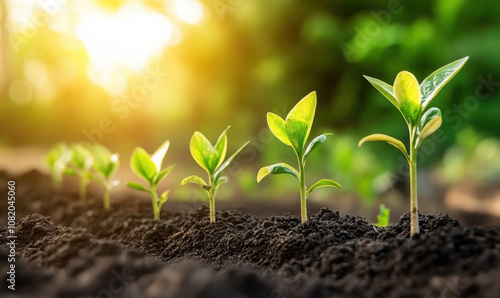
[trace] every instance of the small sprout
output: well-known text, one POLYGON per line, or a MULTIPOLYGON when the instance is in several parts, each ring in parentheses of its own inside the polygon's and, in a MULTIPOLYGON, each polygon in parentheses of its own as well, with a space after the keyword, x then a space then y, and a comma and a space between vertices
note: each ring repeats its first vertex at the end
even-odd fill
POLYGON ((377 220, 379 221, 373 225, 380 227, 385 227, 389 224, 390 216, 390 209, 385 207, 385 205, 381 204, 380 207, 380 212, 377 216, 377 220))
POLYGON ((267 123, 272 133, 282 142, 287 145, 292 147, 297 157, 299 169, 298 171, 291 166, 285 163, 279 163, 264 167, 259 170, 257 177, 257 182, 259 182, 265 177, 270 174, 288 174, 293 176, 298 180, 300 187, 301 213, 302 222, 307 221, 307 211, 306 202, 307 198, 313 190, 319 187, 328 187, 341 188, 340 184, 334 181, 327 179, 322 179, 315 183, 308 189, 306 188, 305 177, 305 166, 308 155, 318 146, 324 142, 331 133, 325 133, 320 135, 312 140, 306 148, 306 144, 313 122, 317 101, 316 92, 311 92, 295 105, 295 107, 290 111, 285 120, 273 113, 267 113, 267 123))
POLYGON ((73 175, 78 177, 80 182, 80 190, 79 194, 81 200, 86 200, 86 193, 88 185, 90 181, 91 175, 90 170, 92 166, 93 162, 93 158, 91 153, 89 149, 83 145, 77 144, 72 146, 71 150, 72 156, 65 170, 65 174, 69 175, 73 175))
POLYGON ((222 175, 223 171, 227 168, 232 161, 241 150, 251 142, 249 140, 244 144, 231 156, 224 162, 223 162, 226 155, 227 147, 227 137, 226 133, 229 128, 229 126, 221 133, 214 147, 211 143, 203 134, 197 131, 193 135, 190 142, 190 151, 193 158, 198 164, 201 167, 208 173, 209 183, 206 183, 203 178, 195 175, 186 178, 182 180, 181 185, 184 185, 190 182, 198 185, 207 192, 209 200, 210 212, 210 222, 215 222, 215 195, 220 186, 228 181, 227 177, 222 175))
POLYGON ((97 176, 93 175, 91 177, 95 180, 101 184, 104 190, 104 194, 103 201, 105 209, 109 209, 110 205, 110 192, 112 188, 119 185, 121 183, 117 180, 111 180, 111 176, 115 173, 118 168, 119 164, 119 155, 116 153, 112 154, 107 148, 99 144, 95 144, 93 148, 93 156, 94 160, 93 167, 94 170, 97 174, 97 176))
POLYGON ((420 85, 414 75, 406 71, 401 72, 397 75, 393 86, 372 77, 365 76, 366 79, 400 111, 408 126, 410 139, 409 155, 404 144, 400 141, 392 137, 382 134, 376 134, 370 135, 364 138, 359 142, 359 146, 368 141, 384 141, 397 148, 402 152, 409 164, 410 168, 410 195, 411 229, 410 233, 412 237, 419 233, 417 190, 417 151, 423 140, 437 130, 442 125, 442 120, 441 111, 437 108, 433 107, 425 111, 431 101, 446 84, 454 77, 467 61, 469 57, 465 57, 440 68, 427 77, 420 85))
POLYGON ((164 158, 168 150, 170 142, 167 140, 150 156, 143 148, 137 147, 134 151, 131 160, 131 168, 136 175, 146 180, 149 186, 146 187, 140 184, 133 182, 128 182, 127 186, 131 188, 149 193, 151 195, 153 208, 154 218, 158 220, 160 219, 160 211, 163 204, 167 201, 170 190, 165 190, 159 197, 157 193, 157 187, 166 177, 172 170, 174 166, 170 166, 162 170, 162 166, 164 158))
POLYGON ((51 176, 54 186, 58 189, 60 188, 63 180, 63 176, 65 173, 66 167, 68 163, 72 157, 72 153, 70 149, 66 144, 60 143, 53 147, 49 152, 46 157, 47 164, 49 165, 51 176))

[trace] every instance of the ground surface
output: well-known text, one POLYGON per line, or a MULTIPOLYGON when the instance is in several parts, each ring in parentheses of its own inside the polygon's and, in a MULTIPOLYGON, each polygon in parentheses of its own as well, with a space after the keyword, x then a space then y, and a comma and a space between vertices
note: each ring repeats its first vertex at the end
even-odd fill
MULTIPOLYGON (((325 209, 310 215, 310 220, 302 225, 298 216, 285 215, 260 218, 246 212, 221 210, 217 212, 217 222, 211 225, 208 220, 208 209, 202 206, 188 212, 172 214, 163 211, 161 221, 153 221, 149 202, 123 198, 109 210, 103 210, 99 200, 80 201, 70 192, 54 192, 47 177, 37 172, 31 172, 15 179, 18 185, 16 205, 17 219, 16 297, 314 297, 500 297, 500 228, 464 227, 450 217, 441 215, 420 215, 422 234, 414 239, 409 239, 409 215, 403 215, 396 224, 384 229, 377 229, 360 217, 340 216, 338 212, 325 209)), ((0 297, 14 292, 7 291, 8 251, 6 244, 7 233, 5 213, 2 211, 0 233, 0 297)), ((4 188, 10 176, 0 172, 0 188, 4 188)), ((7 210, 6 199, 0 202, 1 210, 7 210)))

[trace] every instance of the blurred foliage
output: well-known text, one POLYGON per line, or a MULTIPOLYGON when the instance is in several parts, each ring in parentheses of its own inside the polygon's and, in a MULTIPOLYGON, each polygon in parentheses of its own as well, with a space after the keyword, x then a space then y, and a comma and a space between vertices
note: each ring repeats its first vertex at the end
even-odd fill
MULTIPOLYGON (((363 73, 389 82, 401 70, 412 71, 420 82, 434 69, 464 56, 471 56, 467 65, 440 93, 433 103, 443 111, 442 138, 422 164, 427 166, 441 160, 446 152, 445 165, 455 166, 472 152, 481 139, 462 144, 458 133, 469 126, 480 136, 496 142, 500 134, 498 127, 500 64, 500 37, 500 2, 485 0, 477 2, 458 0, 413 1, 405 0, 306 1, 280 0, 273 1, 203 0, 203 18, 193 23, 194 9, 175 10, 174 0, 112 1, 59 1, 49 9, 37 7, 24 16, 16 6, 25 3, 46 3, 51 1, 1 1, 0 66, 0 146, 18 147, 27 146, 49 147, 59 141, 70 142, 93 139, 120 153, 126 159, 136 145, 151 150, 165 138, 172 139, 171 151, 180 166, 193 167, 188 150, 189 138, 194 130, 204 130, 210 139, 230 123, 235 136, 234 149, 248 138, 253 142, 239 161, 246 171, 253 171, 257 165, 275 162, 290 157, 283 153, 283 146, 266 136, 265 112, 272 111, 283 117, 297 100, 314 90, 318 92, 318 109, 312 134, 325 130, 335 133, 321 150, 329 163, 311 157, 309 171, 330 177, 367 198, 373 197, 387 186, 400 161, 389 157, 395 153, 383 145, 360 149, 356 145, 361 136, 375 132, 388 134, 406 142, 407 132, 400 125, 404 121, 384 98, 362 78, 363 73), (88 44, 75 32, 89 6, 111 15, 132 2, 165 17, 172 22, 170 38, 160 52, 154 51, 142 69, 119 69, 113 73, 109 87, 97 83, 88 44)), ((242 191, 251 193, 255 186, 248 173, 239 178, 244 184, 242 191)), ((266 185, 278 193, 289 180, 274 179, 266 185)), ((168 28, 161 27, 146 33, 164 37, 168 28)), ((128 35, 132 46, 141 32, 120 32, 128 35)), ((127 52, 127 47, 123 47, 110 58, 127 52)), ((115 42, 118 35, 113 35, 103 41, 115 42)))

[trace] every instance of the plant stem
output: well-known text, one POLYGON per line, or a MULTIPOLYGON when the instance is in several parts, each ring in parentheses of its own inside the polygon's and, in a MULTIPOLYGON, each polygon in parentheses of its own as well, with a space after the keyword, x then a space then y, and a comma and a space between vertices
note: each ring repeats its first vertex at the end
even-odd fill
POLYGON ((410 235, 412 237, 419 233, 418 205, 417 196, 417 150, 415 147, 412 139, 410 146, 410 200, 411 220, 410 235))
POLYGON ((154 219, 159 220, 160 220, 160 210, 158 204, 159 200, 158 196, 156 192, 156 187, 152 187, 150 193, 152 200, 152 204, 154 216, 154 219))
POLYGON ((299 159, 299 175, 300 191, 301 211, 301 220, 303 224, 306 220, 307 222, 307 207, 306 203, 307 197, 305 181, 305 173, 304 166, 303 162, 299 159))
POLYGON ((210 189, 208 192, 209 198, 210 218, 210 222, 212 223, 216 222, 215 209, 215 187, 213 179, 213 178, 210 174, 209 181, 210 189))

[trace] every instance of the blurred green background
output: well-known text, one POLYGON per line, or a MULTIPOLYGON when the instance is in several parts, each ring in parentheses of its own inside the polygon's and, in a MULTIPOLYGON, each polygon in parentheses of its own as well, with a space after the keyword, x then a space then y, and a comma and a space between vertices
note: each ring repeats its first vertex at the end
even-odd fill
POLYGON ((23 165, 41 166, 43 153, 58 142, 98 141, 121 155, 123 172, 128 171, 128 160, 134 147, 139 145, 151 151, 168 138, 172 144, 165 163, 179 165, 169 183, 178 198, 190 197, 190 190, 176 186, 183 175, 202 174, 190 156, 188 146, 193 131, 198 130, 214 141, 220 132, 229 124, 229 154, 249 138, 253 142, 241 155, 229 173, 232 181, 223 196, 247 199, 271 199, 299 195, 294 181, 287 177, 273 177, 257 186, 255 176, 259 166, 280 161, 295 163, 291 150, 272 137, 267 128, 265 114, 270 110, 284 117, 297 101, 314 89, 318 95, 318 107, 312 135, 327 132, 335 133, 310 159, 307 168, 310 180, 329 177, 344 185, 343 191, 327 190, 319 192, 312 200, 328 201, 354 198, 369 205, 390 201, 406 203, 406 168, 400 152, 385 144, 369 144, 358 149, 357 142, 368 133, 384 133, 408 141, 407 130, 399 112, 361 76, 376 77, 391 84, 399 70, 409 70, 421 81, 437 68, 465 56, 471 56, 464 68, 439 94, 432 104, 443 111, 443 124, 437 137, 424 144, 420 152, 419 184, 420 198, 430 200, 423 210, 430 212, 438 202, 461 207, 463 202, 444 202, 453 187, 460 193, 476 194, 481 189, 487 188, 488 203, 471 205, 473 210, 500 216, 499 190, 500 172, 499 112, 500 62, 500 2, 489 0, 475 1, 453 0, 420 1, 370 0, 332 1, 265 0, 65 1, 1 1, 0 146, 3 167, 14 171, 23 165))

